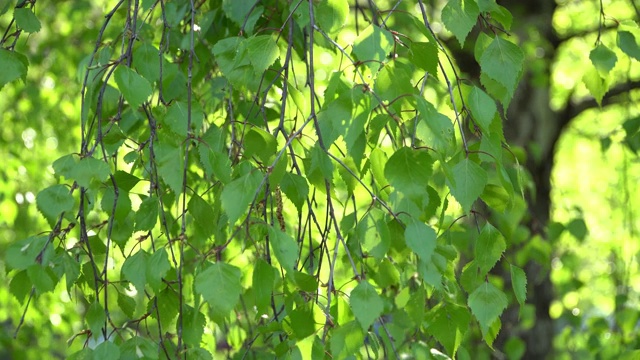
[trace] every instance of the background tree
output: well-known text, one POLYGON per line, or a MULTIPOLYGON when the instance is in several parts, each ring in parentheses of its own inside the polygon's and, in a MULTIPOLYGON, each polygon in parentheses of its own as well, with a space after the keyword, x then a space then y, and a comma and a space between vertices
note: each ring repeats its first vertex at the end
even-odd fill
MULTIPOLYGON (((601 316, 583 317, 551 307, 553 298, 565 303, 564 293, 584 291, 579 279, 551 278, 549 264, 565 264, 575 271, 586 267, 567 260, 584 256, 568 246, 563 230, 584 240, 586 215, 550 225, 552 159, 558 139, 571 119, 596 105, 580 88, 554 80, 558 73, 566 75, 564 49, 585 64, 587 86, 600 103, 625 103, 619 120, 596 132, 608 154, 624 160, 626 179, 635 177, 629 149, 637 150, 637 109, 629 105, 636 83, 630 60, 639 54, 636 23, 606 23, 613 15, 619 22, 633 14, 630 2, 599 3, 597 40, 571 11, 574 4, 498 4, 488 1, 342 3, 267 1, 256 2, 120 1, 101 9, 81 2, 48 8, 34 2, 4 3, 2 53, 4 96, 0 106, 13 121, 3 128, 3 140, 21 138, 26 149, 57 149, 60 155, 38 150, 42 163, 28 160, 27 152, 6 145, 2 209, 7 237, 5 265, 11 283, 0 295, 11 310, 3 344, 10 357, 40 357, 43 349, 82 356, 112 357, 243 356, 361 357, 436 356, 434 351, 460 356, 542 357, 550 352, 553 333, 560 341, 558 353, 614 357, 637 346, 631 286, 633 262, 620 256, 613 282, 621 290, 607 324, 610 337, 603 336, 601 316), (32 223, 39 217, 34 202, 53 230, 38 236, 32 223), (529 303, 521 308, 526 282, 521 266, 529 273, 529 303), (519 147, 508 147, 502 139, 502 119, 507 138, 519 147), (21 326, 18 343, 9 339, 15 328, 21 326), (70 338, 70 349, 55 338, 70 338), (64 37, 48 36, 55 27, 64 37), (38 171, 53 162, 51 173, 38 171), (529 211, 520 195, 526 191, 529 211), (513 305, 498 321, 506 304, 513 305), (560 293, 550 291, 553 280, 560 293)), ((636 190, 624 180, 627 211, 619 216, 634 219, 629 201, 636 190)), ((633 219, 625 224, 631 238, 635 236, 633 219)))

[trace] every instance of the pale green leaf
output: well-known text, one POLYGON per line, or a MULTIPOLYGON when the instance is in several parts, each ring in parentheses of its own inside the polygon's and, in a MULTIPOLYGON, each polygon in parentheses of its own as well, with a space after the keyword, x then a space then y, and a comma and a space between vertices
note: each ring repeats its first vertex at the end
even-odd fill
POLYGON ((244 142, 245 150, 245 156, 250 157, 254 156, 261 160, 263 163, 267 163, 272 156, 276 153, 277 147, 277 142, 274 136, 268 132, 255 126, 246 133, 244 142))
POLYGON ((466 307, 446 302, 441 302, 428 312, 426 322, 428 325, 427 331, 437 339, 444 347, 453 359, 470 325, 471 315, 466 307))
POLYGON ((432 77, 437 77, 438 57, 438 49, 437 44, 430 42, 412 42, 410 45, 410 51, 409 58, 411 62, 415 65, 428 72, 432 77))
POLYGON ((469 295, 468 304, 473 314, 480 324, 483 333, 487 333, 490 327, 498 318, 506 308, 508 304, 507 296, 499 289, 489 282, 485 282, 478 287, 474 292, 469 295))
POLYGON ((351 291, 349 299, 350 308, 351 308, 356 318, 364 330, 367 330, 373 323, 376 319, 382 315, 383 307, 383 302, 376 290, 368 281, 363 280, 351 291))
POLYGON ((226 213, 228 218, 229 224, 232 225, 244 214, 256 195, 256 193, 262 181, 262 176, 260 172, 254 170, 228 184, 223 188, 221 196, 222 206, 226 213))
POLYGON ((138 250, 134 255, 127 257, 123 265, 121 271, 124 278, 135 286, 138 292, 143 292, 145 288, 147 277, 146 278, 147 268, 148 254, 143 250, 138 250))
POLYGON ((486 223, 483 228, 477 241, 475 248, 475 259, 480 269, 481 274, 487 274, 499 260, 506 249, 506 243, 502 234, 494 227, 490 223, 486 223))
MULTIPOLYGON (((321 3, 314 6, 315 12, 315 19, 318 27, 328 34, 332 34, 343 28, 346 21, 349 12, 349 3, 342 0, 323 0, 321 3)), ((308 4, 304 3, 300 5, 304 12, 308 13, 308 4)))
POLYGON ((452 171, 453 181, 450 185, 451 193, 462 207, 464 212, 468 214, 473 204, 482 193, 486 184, 487 184, 488 178, 486 171, 476 163, 467 158, 465 158, 454 166, 452 171))
POLYGON ((277 46, 275 38, 270 35, 261 35, 250 38, 246 40, 249 59, 256 73, 262 73, 280 57, 279 47, 277 46))
POLYGON ((64 212, 72 210, 75 202, 73 197, 70 193, 70 189, 63 185, 53 185, 39 192, 36 196, 36 204, 38 209, 45 217, 49 221, 55 221, 58 216, 64 212))
POLYGON ((458 40, 461 47, 464 46, 465 39, 475 24, 480 13, 477 3, 473 0, 449 0, 442 10, 442 20, 445 26, 458 40))
POLYGON ((602 100, 609 89, 609 82, 608 78, 603 78, 595 68, 589 68, 584 74, 582 79, 586 87, 599 105, 602 106, 602 100))
POLYGON ((304 177, 296 174, 290 173, 286 173, 281 180, 280 185, 282 191, 291 202, 295 205, 298 210, 298 212, 302 212, 302 208, 306 201, 309 191, 309 185, 304 177))
POLYGON ((385 60, 394 43, 392 35, 386 30, 380 28, 374 25, 370 25, 364 30, 360 34, 355 41, 353 47, 353 52, 359 61, 366 63, 369 68, 374 72, 378 72, 377 71, 385 60))
POLYGON ((408 247, 423 261, 430 261, 432 255, 436 246, 436 233, 432 228, 421 221, 417 220, 411 219, 405 229, 405 241, 408 247))
POLYGON ((162 283, 162 279, 167 273, 171 269, 171 265, 169 262, 168 255, 164 247, 158 249, 150 256, 148 258, 146 262, 146 278, 151 288, 157 293, 161 288, 162 283))
POLYGON ((365 338, 361 327, 357 321, 351 321, 333 330, 333 333, 330 342, 330 348, 333 358, 340 359, 347 359, 363 346, 365 338))
POLYGON ((294 239, 288 234, 272 227, 269 227, 269 236, 274 255, 282 267, 288 271, 286 272, 294 271, 299 252, 298 245, 294 239))
POLYGON ((134 217, 135 223, 135 230, 140 231, 148 231, 152 230, 156 223, 158 218, 159 208, 158 200, 156 196, 152 196, 144 199, 140 205, 140 206, 134 217))
POLYGON ((479 88, 474 86, 469 93, 467 103, 475 120, 483 131, 487 133, 490 132, 489 128, 497 111, 497 107, 494 100, 479 88))
POLYGON ((495 80, 505 87, 509 94, 513 94, 517 82, 523 69, 524 55, 520 47, 513 43, 500 37, 496 36, 488 47, 484 51, 480 59, 480 65, 483 73, 495 80))
POLYGON ((428 182, 432 173, 433 161, 426 150, 415 150, 408 147, 403 147, 396 151, 388 160, 384 168, 384 175, 391 185, 399 191, 406 193, 419 193, 425 191, 428 182))
POLYGON ((125 66, 118 66, 114 73, 114 78, 119 90, 123 95, 126 101, 130 104, 132 108, 136 109, 150 97, 152 93, 152 87, 148 80, 143 77, 130 68, 125 66))
POLYGON ((518 302, 523 307, 526 299, 527 289, 527 280, 525 272, 520 268, 516 266, 512 265, 510 267, 511 281, 515 296, 518 302))
POLYGON ((226 316, 236 305, 242 292, 242 287, 241 283, 242 273, 240 269, 232 265, 224 263, 216 263, 211 265, 197 275, 195 279, 195 289, 209 304, 213 313, 221 317, 226 316))

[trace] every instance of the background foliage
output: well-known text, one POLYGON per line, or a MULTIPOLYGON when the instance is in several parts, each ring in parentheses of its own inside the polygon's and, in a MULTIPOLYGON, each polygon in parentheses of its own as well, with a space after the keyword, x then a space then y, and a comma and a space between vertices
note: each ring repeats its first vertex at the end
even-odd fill
POLYGON ((272 2, 117 1, 103 7, 87 2, 52 4, 18 1, 0 3, 3 37, 0 109, 3 115, 2 222, 3 282, 9 285, 0 289, 3 353, 12 358, 35 358, 43 355, 104 358, 227 357, 361 358, 523 356, 531 347, 522 337, 545 317, 534 301, 524 304, 527 284, 549 276, 557 291, 547 315, 554 319, 556 355, 615 358, 637 348, 637 234, 633 200, 637 198, 638 108, 634 103, 640 40, 630 1, 563 3, 554 11, 554 31, 564 38, 553 63, 546 63, 545 43, 518 25, 519 11, 490 1, 408 2, 272 2), (582 106, 557 147, 552 220, 538 235, 529 228, 537 174, 524 166, 544 152, 545 140, 511 148, 504 140, 503 126, 524 120, 504 112, 510 103, 519 103, 518 81, 550 89, 549 105, 558 109, 571 102, 582 106), (470 54, 480 73, 470 71, 461 52, 470 54), (506 308, 517 311, 517 321, 499 317, 506 308), (552 83, 545 83, 544 69, 551 69, 552 83))

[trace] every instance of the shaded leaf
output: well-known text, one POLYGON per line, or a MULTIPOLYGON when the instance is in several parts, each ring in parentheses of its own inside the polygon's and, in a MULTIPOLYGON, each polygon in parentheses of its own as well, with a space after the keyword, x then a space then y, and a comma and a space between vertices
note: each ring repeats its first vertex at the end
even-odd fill
POLYGON ((152 93, 152 87, 148 80, 142 77, 129 67, 123 66, 118 66, 114 73, 114 78, 118 88, 132 108, 136 109, 150 97, 152 93))
POLYGON ((488 178, 486 171, 476 163, 467 158, 454 165, 452 172, 454 182, 451 183, 451 193, 463 208, 464 212, 468 214, 473 204, 482 193, 486 184, 487 184, 488 178))
POLYGON ((488 331, 490 326, 494 323, 506 308, 508 304, 507 296, 504 293, 489 282, 486 282, 479 286, 474 292, 469 295, 468 304, 473 314, 478 321, 484 334, 488 331))
POLYGON ((242 274, 239 268, 225 263, 216 263, 211 265, 196 275, 195 282, 195 291, 199 294, 210 304, 212 312, 219 317, 225 317, 234 308, 237 303, 242 292, 241 280, 242 274))
POLYGON ((379 316, 382 315, 383 307, 383 302, 376 290, 368 281, 363 280, 351 291, 349 301, 350 306, 356 318, 364 330, 368 329, 379 316))
POLYGON ((520 268, 511 264, 510 268, 511 280, 514 293, 518 302, 523 307, 526 299, 527 287, 527 280, 525 272, 520 268))

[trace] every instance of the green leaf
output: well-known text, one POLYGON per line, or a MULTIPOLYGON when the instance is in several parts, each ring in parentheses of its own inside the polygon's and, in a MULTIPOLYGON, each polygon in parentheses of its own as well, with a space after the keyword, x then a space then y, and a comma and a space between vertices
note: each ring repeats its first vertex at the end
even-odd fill
POLYGON ((391 185, 399 191, 409 194, 420 193, 424 192, 431 175, 433 162, 427 151, 423 150, 414 150, 408 147, 403 147, 396 151, 388 160, 384 168, 384 175, 391 185))
POLYGON ((620 49, 621 50, 630 57, 640 61, 640 30, 635 22, 631 20, 626 20, 621 22, 618 28, 617 39, 617 44, 620 49))
POLYGON ((226 213, 228 218, 229 224, 232 225, 244 214, 256 195, 256 193, 262 181, 262 177, 260 172, 254 170, 228 184, 223 188, 221 196, 222 206, 226 213))
POLYGON ((569 222, 566 226, 566 228, 575 238, 581 242, 583 242, 588 233, 588 229, 586 224, 583 218, 575 218, 569 222))
POLYGON ((58 281, 55 277, 50 268, 37 263, 32 265, 27 268, 27 273, 31 282, 37 291, 38 294, 42 294, 51 291, 53 291, 58 281))
POLYGON ((28 64, 26 57, 18 53, 0 48, 0 67, 3 71, 0 71, 0 90, 8 83, 21 78, 26 79, 28 64))
POLYGON ((507 306, 508 302, 506 295, 492 284, 490 282, 486 282, 479 286, 474 292, 469 295, 468 304, 473 314, 478 321, 484 334, 488 331, 490 326, 497 320, 507 306))
POLYGON ((134 299, 123 292, 118 292, 117 304, 120 309, 126 315, 130 318, 134 317, 136 307, 136 303, 135 299, 134 299))
POLYGON ((426 323, 429 324, 427 331, 437 339, 444 347, 453 359, 470 325, 471 315, 466 307, 446 302, 442 302, 432 309, 427 313, 426 323))
POLYGON ((188 207, 189 214, 193 217, 194 222, 194 226, 198 228, 207 238, 211 236, 215 233, 216 229, 212 225, 212 223, 216 217, 216 215, 211 205, 199 196, 197 194, 193 194, 189 202, 188 207))
POLYGON ((169 143, 161 142, 156 142, 154 146, 158 170, 158 174, 175 194, 177 196, 182 192, 184 155, 181 148, 169 143))
POLYGON ((288 234, 272 227, 269 227, 269 236, 271 245, 276 258, 282 267, 289 272, 293 271, 295 268, 298 256, 298 245, 294 239, 288 234))
POLYGON ((338 98, 327 103, 317 115, 319 125, 325 147, 329 147, 338 137, 346 135, 347 130, 350 126, 352 121, 352 98, 350 92, 339 94, 338 98))
POLYGON ((503 85, 509 94, 513 94, 514 90, 523 68, 524 59, 524 55, 520 47, 506 40, 496 36, 491 43, 483 53, 480 59, 480 65, 483 73, 503 85))
POLYGON ((356 351, 362 347, 365 339, 361 326, 355 321, 351 321, 335 329, 334 329, 330 342, 330 348, 333 358, 338 359, 345 359, 356 352, 356 351))
POLYGON ((453 124, 448 117, 438 112, 435 107, 431 103, 416 95, 413 99, 417 101, 417 108, 419 112, 420 120, 417 126, 417 137, 430 147, 437 151, 445 154, 455 146, 454 129, 453 124))
POLYGON ((315 323, 316 322, 312 321, 313 317, 313 313, 312 309, 308 306, 299 306, 290 313, 289 316, 291 323, 291 327, 293 330, 294 334, 297 339, 303 339, 311 335, 316 331, 315 327, 315 323))
POLYGON ((264 163, 267 163, 272 156, 277 152, 277 142, 274 136, 264 130, 257 127, 253 127, 246 133, 244 142, 245 150, 245 156, 250 157, 255 156, 264 163))
POLYGON ((135 286, 136 290, 140 293, 144 291, 146 283, 147 263, 148 255, 145 250, 140 250, 133 255, 128 257, 127 257, 122 267, 122 274, 126 280, 130 282, 135 286))
POLYGON ((87 310, 85 317, 88 326, 92 333, 94 340, 99 341, 103 339, 102 333, 101 329, 105 326, 106 320, 106 316, 105 311, 101 304, 97 301, 94 301, 87 310))
POLYGON ((60 254, 60 258, 64 272, 66 280, 66 286, 67 292, 71 293, 71 287, 74 285, 80 274, 80 266, 79 262, 74 259, 70 256, 68 252, 65 251, 60 254))
POLYGON ((11 269, 22 270, 26 269, 32 265, 36 264, 36 259, 48 241, 48 236, 34 236, 17 241, 11 244, 8 248, 4 259, 10 270, 11 269))
POLYGON ((255 0, 223 0, 222 4, 222 8, 226 16, 240 26, 244 25, 244 31, 252 34, 255 24, 262 15, 264 10, 262 6, 255 6, 255 0))
POLYGON ((290 173, 286 173, 283 177, 280 183, 280 187, 286 196, 296 207, 299 213, 302 213, 302 209, 306 201, 309 191, 309 185, 304 177, 296 174, 290 173))
POLYGON ((22 305, 32 289, 32 285, 26 270, 23 270, 16 273, 11 279, 9 286, 9 291, 22 305))
POLYGON ((486 184, 487 184, 488 178, 486 171, 476 163, 467 158, 465 158, 454 166, 452 170, 453 181, 450 185, 451 191, 452 194, 462 207, 464 212, 468 214, 473 204, 482 193, 486 184))
MULTIPOLYGON (((186 305, 184 306, 183 325, 183 336, 185 344, 191 347, 196 347, 201 343, 205 325, 206 325, 206 319, 203 313, 197 309, 190 306, 186 305)), ((215 307, 213 311, 215 314, 215 307)))
POLYGON ((82 159, 71 168, 69 176, 81 186, 86 188, 90 187, 90 183, 94 179, 101 182, 105 180, 110 174, 110 169, 108 164, 102 161, 92 157, 88 157, 82 159))
POLYGON ((125 66, 118 66, 114 73, 114 78, 119 90, 121 91, 126 101, 130 104, 132 108, 136 109, 142 105, 152 94, 152 87, 148 80, 141 76, 133 70, 125 66))
POLYGON ((64 212, 72 211, 75 202, 73 197, 70 193, 69 188, 63 185, 53 185, 39 192, 36 197, 36 202, 38 210, 41 212, 50 223, 57 220, 57 217, 64 212))
POLYGON ((279 48, 275 39, 270 35, 261 35, 250 38, 246 40, 249 59, 256 73, 262 73, 277 60, 280 56, 279 48))
POLYGON ((438 55, 438 49, 437 44, 430 42, 412 42, 410 46, 410 51, 409 58, 411 62, 415 65, 428 72, 432 77, 437 77, 438 55))
POLYGON ((235 266, 224 263, 215 263, 208 267, 197 275, 195 279, 195 289, 209 304, 213 313, 220 317, 225 317, 236 305, 242 292, 241 280, 242 276, 241 270, 235 266))
POLYGON ((157 48, 148 41, 144 41, 141 45, 135 48, 133 52, 133 66, 139 74, 146 78, 149 82, 154 83, 160 79, 160 66, 159 49, 157 48))
POLYGON ((598 44, 590 53, 589 57, 592 63, 595 67, 600 75, 603 77, 607 76, 614 67, 617 61, 617 57, 615 53, 603 44, 598 44))
POLYGON ((120 350, 119 346, 114 343, 110 341, 104 341, 98 345, 94 350, 94 359, 109 360, 116 360, 120 359, 120 350))
POLYGON ((472 0, 449 0, 442 10, 442 20, 446 28, 453 33, 458 40, 462 48, 467 36, 475 24, 480 13, 477 3, 472 0))
POLYGON ((468 96, 467 103, 475 120, 483 131, 488 134, 490 132, 489 128, 497 111, 497 107, 494 100, 479 88, 474 86, 471 90, 468 96))
POLYGON ((186 137, 190 131, 192 131, 201 127, 204 120, 204 116, 203 111, 197 102, 192 102, 191 117, 191 128, 187 128, 188 120, 188 115, 189 111, 188 107, 188 103, 177 101, 172 103, 164 117, 163 121, 173 133, 181 137, 186 137))
POLYGON ((147 259, 146 270, 146 278, 150 286, 156 293, 160 291, 162 283, 162 279, 167 273, 171 269, 171 265, 169 262, 168 255, 165 248, 159 248, 147 259))
POLYGON ((475 251, 475 260, 480 269, 481 274, 487 274, 494 266, 498 262, 506 248, 505 240, 501 233, 494 227, 490 223, 486 223, 481 232, 476 244, 475 251))
POLYGON ((110 217, 113 213, 113 218, 121 220, 125 218, 130 214, 132 210, 131 201, 129 197, 129 194, 121 189, 118 189, 118 194, 117 201, 115 204, 115 213, 114 210, 114 203, 116 200, 114 188, 110 186, 105 189, 104 194, 101 200, 101 207, 110 217))
POLYGON ((41 28, 41 24, 39 20, 31 9, 26 7, 16 8, 14 11, 14 18, 18 27, 26 32, 30 33, 39 32, 41 28))
POLYGON ((333 175, 333 164, 330 158, 320 146, 317 142, 310 151, 308 161, 309 159, 310 164, 307 171, 307 177, 310 182, 317 187, 324 190, 325 181, 332 181, 333 175))
POLYGON ((293 276, 294 282, 299 289, 306 292, 316 292, 318 289, 318 283, 317 279, 313 276, 299 271, 294 271, 293 276))
POLYGON ((351 291, 349 301, 350 306, 356 318, 361 325, 363 330, 367 330, 382 313, 384 307, 383 302, 376 290, 368 281, 363 280, 351 291))
POLYGON ((584 74, 582 79, 585 85, 598 104, 598 105, 602 106, 602 100, 604 96, 609 90, 609 82, 608 78, 603 78, 595 68, 589 68, 584 74))
POLYGON ((374 25, 370 25, 363 31, 360 34, 356 39, 353 46, 353 52, 359 61, 367 64, 368 67, 375 73, 379 69, 386 59, 388 54, 394 43, 391 33, 374 25))
POLYGON ((139 208, 134 217, 135 221, 135 231, 149 231, 153 229, 156 224, 158 219, 159 207, 158 200, 156 195, 145 198, 141 203, 139 208))
MULTIPOLYGON (((343 28, 346 21, 349 12, 349 3, 341 0, 326 0, 315 6, 315 19, 318 26, 328 34, 332 34, 343 28)), ((305 10, 306 10, 307 4, 303 4, 299 6, 305 10)), ((308 13, 308 10, 304 12, 308 13)))
POLYGON ((274 268, 263 259, 259 258, 255 263, 255 266, 253 270, 253 279, 252 284, 256 307, 259 314, 263 314, 268 312, 276 277, 274 268))
POLYGON ((420 259, 424 261, 430 261, 432 255, 436 247, 436 232, 429 226, 418 220, 411 219, 405 230, 405 241, 407 245, 413 252, 417 254, 420 259))
POLYGON ((527 280, 525 272, 520 268, 516 266, 512 265, 510 267, 511 281, 515 296, 518 302, 523 307, 526 299, 527 287, 527 280))

